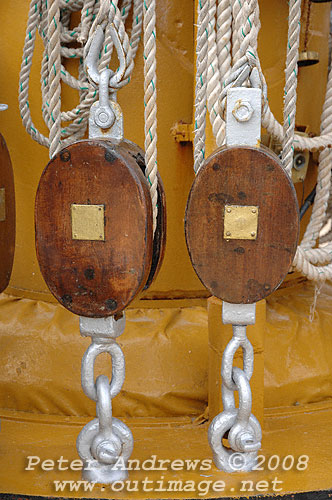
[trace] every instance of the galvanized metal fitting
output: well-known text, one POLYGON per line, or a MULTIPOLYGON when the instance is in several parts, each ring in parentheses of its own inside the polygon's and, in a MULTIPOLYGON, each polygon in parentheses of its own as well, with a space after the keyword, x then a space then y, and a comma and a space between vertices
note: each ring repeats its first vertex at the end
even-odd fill
POLYGON ((108 484, 126 479, 128 475, 127 462, 132 452, 133 446, 133 437, 129 428, 119 420, 112 416, 112 400, 121 390, 125 376, 125 359, 121 348, 114 339, 123 333, 125 326, 125 314, 117 319, 112 316, 108 318, 92 318, 80 317, 81 335, 90 336, 92 341, 82 359, 82 385, 84 392, 88 397, 96 402, 96 408, 97 418, 87 424, 81 431, 77 439, 77 450, 83 462, 82 477, 88 481, 108 484), (101 375, 94 381, 94 367, 97 356, 103 353, 110 354, 112 361, 112 375, 110 383, 106 376, 101 375), (120 467, 118 463, 121 458, 120 467))
POLYGON ((249 121, 253 114, 253 109, 249 101, 240 99, 236 101, 235 105, 232 111, 233 116, 235 117, 238 122, 245 122, 249 121))

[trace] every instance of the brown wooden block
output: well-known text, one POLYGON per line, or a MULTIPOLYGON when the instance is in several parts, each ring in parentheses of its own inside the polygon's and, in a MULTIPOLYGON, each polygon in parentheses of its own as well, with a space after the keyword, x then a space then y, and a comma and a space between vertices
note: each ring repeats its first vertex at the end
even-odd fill
MULTIPOLYGON (((158 274, 164 258, 166 243, 166 228, 167 224, 166 205, 166 198, 163 183, 159 172, 157 173, 158 183, 157 189, 158 193, 158 208, 157 223, 153 241, 153 251, 151 268, 147 282, 144 287, 144 290, 148 289, 158 274)), ((139 146, 132 142, 127 140, 122 141, 126 146, 127 152, 133 156, 140 167, 143 173, 145 173, 146 164, 145 166, 144 151, 139 146)))
POLYGON ((15 247, 15 196, 13 171, 10 157, 5 140, 0 133, 0 292, 5 290, 9 283, 11 275, 13 263, 15 247))
POLYGON ((64 149, 49 162, 43 173, 37 190, 35 212, 37 255, 42 274, 50 290, 63 306, 78 315, 93 317, 103 317, 118 313, 126 307, 144 287, 151 269, 152 255, 152 206, 148 184, 140 168, 134 158, 128 153, 126 143, 115 146, 105 140, 88 140, 78 142, 64 149))
POLYGON ((274 154, 266 148, 242 147, 222 147, 208 158, 196 177, 192 186, 187 203, 185 222, 186 241, 192 264, 199 278, 212 295, 231 303, 253 303, 264 298, 279 286, 288 272, 294 257, 298 241, 299 219, 297 199, 293 185, 274 154), (230 217, 237 212, 238 225, 233 226, 230 219, 225 226, 225 217, 230 217), (246 225, 250 228, 247 235, 242 236, 246 225), (243 214, 243 207, 248 207, 243 214), (256 227, 254 220, 257 216, 256 227))

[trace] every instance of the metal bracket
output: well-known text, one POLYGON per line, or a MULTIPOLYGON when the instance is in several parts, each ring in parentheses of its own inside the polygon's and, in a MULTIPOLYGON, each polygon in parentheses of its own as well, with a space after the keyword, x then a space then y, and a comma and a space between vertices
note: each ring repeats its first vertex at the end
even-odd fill
POLYGON ((112 416, 112 399, 118 395, 123 385, 125 374, 125 360, 120 345, 114 340, 121 335, 125 328, 125 314, 117 319, 113 316, 106 318, 96 318, 80 317, 80 330, 82 336, 90 336, 92 341, 82 359, 82 385, 84 392, 88 397, 96 402, 96 409, 97 417, 86 425, 81 431, 77 439, 77 450, 83 462, 82 477, 87 481, 109 484, 118 481, 123 481, 128 477, 127 463, 133 449, 133 437, 129 428, 121 421, 112 416), (112 360, 112 375, 110 383, 106 376, 101 375, 94 380, 94 368, 97 357, 103 353, 108 353, 112 360), (122 460, 122 465, 118 467, 118 459, 122 460))
POLYGON ((99 100, 94 103, 90 109, 89 124, 89 138, 101 138, 109 139, 112 143, 117 144, 123 140, 123 116, 121 108, 116 101, 116 92, 119 82, 123 76, 126 68, 124 55, 122 46, 114 26, 110 26, 111 38, 116 48, 120 64, 119 68, 115 73, 106 67, 100 74, 98 70, 98 58, 104 38, 104 32, 99 25, 95 34, 89 49, 86 59, 86 70, 89 77, 93 84, 99 86, 99 100))
POLYGON ((112 143, 116 144, 120 143, 123 139, 124 135, 123 130, 123 116, 122 111, 120 105, 116 101, 110 100, 109 104, 115 117, 113 125, 108 128, 101 128, 96 122, 95 118, 97 111, 100 118, 100 102, 96 101, 90 108, 89 124, 89 138, 98 138, 109 139, 112 143))
POLYGON ((255 324, 256 316, 256 304, 232 304, 224 301, 222 305, 222 318, 223 324, 241 325, 244 326, 251 325, 255 324))
POLYGON ((110 338, 116 338, 120 336, 124 332, 125 326, 125 315, 123 314, 121 318, 116 319, 112 316, 100 318, 92 318, 80 316, 79 319, 80 331, 81 335, 85 337, 89 336, 91 337, 110 338))
POLYGON ((245 145, 259 147, 261 138, 261 111, 262 91, 256 88, 237 87, 231 88, 227 91, 226 131, 226 143, 228 146, 237 145, 245 145))

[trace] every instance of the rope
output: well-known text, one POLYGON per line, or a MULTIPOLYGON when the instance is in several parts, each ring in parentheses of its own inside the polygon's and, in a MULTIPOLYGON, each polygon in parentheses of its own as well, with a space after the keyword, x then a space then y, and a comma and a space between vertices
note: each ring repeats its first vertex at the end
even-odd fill
POLYGON ((216 50, 218 62, 220 78, 223 80, 228 76, 231 68, 231 50, 232 28, 232 12, 229 0, 218 0, 217 12, 216 35, 216 40, 217 46, 216 50))
POLYGON ((212 127, 213 133, 216 139, 217 146, 221 146, 223 142, 225 134, 225 130, 223 121, 218 111, 218 102, 221 91, 221 83, 217 53, 216 32, 215 28, 217 4, 211 1, 209 11, 209 25, 208 48, 207 86, 207 105, 210 115, 210 120, 212 127))
POLYGON ((198 0, 197 23, 196 67, 195 109, 194 142, 194 169, 196 174, 203 164, 205 157, 205 137, 206 115, 207 78, 207 63, 209 31, 209 0, 198 0))
MULTIPOLYGON (((331 188, 331 179, 332 151, 326 147, 319 155, 319 162, 317 180, 316 195, 310 220, 294 260, 294 265, 297 270, 301 272, 310 279, 317 281, 328 279, 332 279, 332 243, 330 240, 326 246, 315 248, 321 230, 325 220, 327 211, 331 188), (329 263, 326 265, 320 265, 325 263, 329 263)), ((332 68, 329 73, 326 93, 321 120, 321 133, 332 133, 332 68)))
POLYGON ((263 94, 263 103, 262 126, 283 145, 282 152, 282 164, 290 176, 292 171, 294 146, 299 150, 320 151, 316 193, 311 218, 301 243, 298 247, 294 261, 295 268, 312 280, 319 281, 332 278, 332 228, 324 237, 318 238, 322 228, 332 216, 332 188, 331 184, 332 146, 332 70, 329 74, 325 101, 322 114, 320 135, 316 137, 303 137, 294 133, 295 127, 297 80, 297 64, 300 32, 301 0, 290 0, 287 50, 285 76, 284 101, 284 122, 283 126, 276 120, 268 104, 266 83, 261 67, 257 49, 257 40, 260 27, 258 0, 210 0, 208 9, 201 0, 198 6, 197 67, 195 105, 195 135, 194 168, 196 173, 204 160, 205 146, 205 104, 206 94, 212 129, 218 146, 222 144, 224 132, 223 112, 228 88, 240 85, 260 86, 263 94), (214 111, 217 105, 215 97, 221 89, 219 100, 219 115, 221 122, 216 118, 214 111), (206 55, 206 40, 209 44, 206 55), (208 14, 208 28, 206 19, 208 14))
POLYGON ((296 108, 298 64, 297 66, 300 34, 301 4, 301 0, 289 0, 289 22, 285 77, 284 100, 284 119, 283 130, 282 153, 281 159, 284 167, 289 176, 291 176, 293 165, 294 148, 293 144, 294 140, 295 122, 296 108))
POLYGON ((84 137, 87 128, 90 109, 99 96, 96 85, 89 81, 84 71, 84 61, 97 28, 101 26, 106 33, 98 67, 99 72, 108 67, 113 53, 113 44, 109 27, 113 25, 118 35, 125 57, 125 71, 120 81, 113 81, 111 90, 116 91, 129 83, 134 67, 134 62, 141 36, 143 20, 143 3, 144 5, 144 58, 145 124, 146 174, 150 187, 153 210, 153 221, 155 231, 158 208, 157 203, 157 118, 156 95, 156 40, 155 17, 155 0, 122 0, 119 9, 117 0, 31 0, 20 75, 19 104, 23 125, 34 140, 49 149, 51 159, 61 148, 84 137), (44 47, 41 70, 42 115, 49 132, 48 137, 39 132, 32 121, 29 100, 29 88, 30 74, 37 30, 42 40, 44 47), (79 103, 73 110, 61 111, 61 82, 78 91, 79 95, 79 103), (78 59, 78 79, 68 72, 63 61, 67 59, 78 59), (80 25, 70 29, 71 13, 81 11, 80 25), (126 30, 125 23, 132 9, 132 22, 129 36, 126 30), (73 42, 80 42, 84 47, 73 47, 73 42))
POLYGON ((60 13, 59 6, 60 0, 53 0, 53 2, 48 2, 48 39, 47 52, 49 83, 48 81, 49 89, 49 115, 50 119, 49 128, 50 132, 49 141, 50 159, 57 153, 60 148, 61 126, 61 89, 60 87, 61 79, 60 71, 61 65, 60 32, 60 13))
POLYGON ((158 183, 157 172, 157 118, 156 65, 156 4, 155 0, 144 0, 144 18, 143 22, 144 30, 144 92, 145 118, 145 157, 146 169, 145 174, 149 182, 153 211, 153 228, 155 232, 158 209, 157 203, 158 201, 157 187, 158 183))
MULTIPOLYGON (((133 22, 129 40, 117 4, 116 0, 110 4, 109 0, 51 0, 47 2, 40 0, 31 0, 21 67, 19 89, 19 104, 23 125, 32 138, 42 145, 50 148, 50 158, 60 149, 82 138, 86 133, 91 105, 97 100, 98 94, 95 88, 88 80, 84 70, 84 51, 90 40, 96 21, 101 18, 106 25, 109 21, 104 11, 109 12, 112 4, 114 16, 111 20, 115 24, 125 48, 128 63, 124 77, 118 87, 122 87, 129 82, 134 66, 134 60, 139 42, 142 24, 142 0, 133 0, 133 22), (49 130, 49 136, 45 136, 37 129, 32 120, 29 102, 29 86, 30 74, 37 30, 44 45, 44 50, 41 67, 42 115, 45 123, 49 130), (61 111, 61 82, 78 91, 79 95, 79 104, 71 110, 61 111), (65 67, 65 59, 78 59, 78 79, 70 74, 65 67), (81 20, 79 25, 72 29, 70 28, 71 14, 81 10, 81 20), (85 43, 84 47, 71 48, 75 42, 85 43)), ((100 70, 109 65, 114 46, 105 39, 99 66, 100 70)), ((125 20, 128 15, 132 2, 122 1, 122 10, 125 20)))

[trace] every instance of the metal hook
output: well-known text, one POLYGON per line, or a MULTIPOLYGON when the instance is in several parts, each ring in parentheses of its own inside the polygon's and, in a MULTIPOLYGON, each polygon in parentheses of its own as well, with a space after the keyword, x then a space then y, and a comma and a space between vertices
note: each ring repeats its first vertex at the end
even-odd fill
MULTIPOLYGON (((98 26, 91 42, 85 61, 85 66, 88 77, 95 85, 99 85, 100 81, 100 74, 98 68, 99 55, 102 48, 105 36, 102 27, 98 26)), ((116 49, 119 61, 119 67, 116 72, 111 71, 111 76, 109 81, 109 85, 112 89, 117 88, 119 83, 123 77, 126 69, 126 63, 125 54, 117 32, 113 23, 110 26, 110 33, 113 44, 116 49)))

